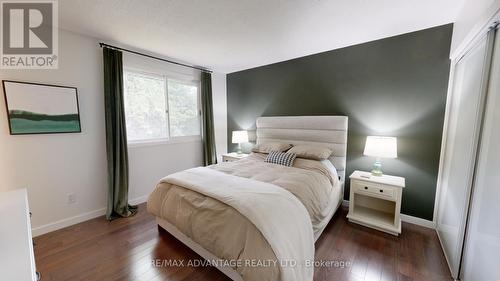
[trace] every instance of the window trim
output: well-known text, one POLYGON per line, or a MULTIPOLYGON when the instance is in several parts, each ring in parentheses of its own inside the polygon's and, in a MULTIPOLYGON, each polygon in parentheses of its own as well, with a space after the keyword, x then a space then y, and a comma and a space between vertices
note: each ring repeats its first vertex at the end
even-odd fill
POLYGON ((127 145, 128 145, 129 148, 146 147, 151 146, 168 145, 173 144, 190 143, 201 142, 202 140, 201 136, 179 136, 181 137, 176 137, 173 139, 167 139, 163 138, 157 139, 153 139, 137 141, 128 141, 127 145))
POLYGON ((140 140, 127 140, 127 145, 132 148, 136 147, 151 146, 181 143, 200 142, 202 141, 201 98, 201 80, 197 79, 188 79, 188 77, 184 75, 180 75, 169 71, 160 71, 159 69, 149 70, 150 71, 134 66, 125 66, 122 73, 130 72, 148 76, 162 77, 165 81, 164 85, 165 95, 165 109, 164 113, 166 114, 167 138, 142 139, 140 140), (172 136, 170 129, 170 109, 168 87, 169 79, 186 85, 196 86, 197 90, 197 110, 199 118, 199 135, 181 136, 172 136))

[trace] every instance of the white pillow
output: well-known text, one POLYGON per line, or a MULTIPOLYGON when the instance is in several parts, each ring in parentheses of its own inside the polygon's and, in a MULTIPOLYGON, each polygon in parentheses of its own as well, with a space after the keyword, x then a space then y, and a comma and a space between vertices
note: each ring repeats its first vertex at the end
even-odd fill
POLYGON ((332 152, 331 150, 325 147, 313 145, 295 145, 297 146, 293 146, 289 151, 286 152, 296 154, 298 158, 301 158, 317 160, 323 160, 328 159, 332 152))
POLYGON ((269 153, 272 151, 276 151, 283 152, 291 148, 292 146, 291 144, 282 142, 264 142, 266 143, 261 143, 252 148, 252 152, 263 153, 269 153))

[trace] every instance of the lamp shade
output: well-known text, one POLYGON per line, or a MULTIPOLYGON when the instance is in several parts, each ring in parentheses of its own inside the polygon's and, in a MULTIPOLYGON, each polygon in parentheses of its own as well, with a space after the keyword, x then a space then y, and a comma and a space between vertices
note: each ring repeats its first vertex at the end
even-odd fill
POLYGON ((367 136, 365 147, 363 155, 370 156, 382 158, 397 158, 397 141, 396 137, 367 136))
POLYGON ((243 143, 248 142, 248 135, 247 131, 243 131, 243 130, 241 131, 233 131, 232 134, 232 143, 243 143))

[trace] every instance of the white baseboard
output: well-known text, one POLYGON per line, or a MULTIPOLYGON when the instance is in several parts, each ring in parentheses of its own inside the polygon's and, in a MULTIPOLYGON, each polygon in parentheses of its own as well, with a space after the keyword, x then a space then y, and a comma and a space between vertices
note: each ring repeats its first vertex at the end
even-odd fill
MULTIPOLYGON (((84 213, 71 217, 47 224, 38 227, 32 228, 32 233, 33 237, 39 236, 44 234, 64 228, 69 226, 83 222, 97 217, 105 215, 106 209, 102 208, 100 209, 84 213)), ((433 229, 435 229, 435 222, 403 214, 401 214, 402 221, 433 229)), ((135 205, 143 203, 147 201, 149 195, 145 195, 129 200, 129 204, 135 205)), ((343 199, 342 206, 349 207, 349 201, 343 199)))
MULTIPOLYGON (((78 215, 40 226, 32 228, 32 233, 33 237, 39 236, 44 234, 64 228, 73 225, 92 219, 102 216, 106 215, 106 208, 102 208, 97 210, 86 212, 78 215)), ((140 204, 146 202, 148 198, 148 195, 145 195, 129 200, 129 204, 134 205, 140 204)))
POLYGON ((34 237, 38 236, 54 231, 85 221, 101 216, 105 215, 107 209, 104 208, 88 212, 87 212, 71 217, 47 224, 33 228, 32 229, 32 236, 34 237))
POLYGON ((145 203, 147 200, 149 196, 150 195, 145 195, 143 196, 142 196, 129 200, 129 204, 133 205, 137 205, 143 203, 145 203))
MULTIPOLYGON (((401 219, 404 223, 405 222, 417 225, 428 228, 435 229, 436 227, 436 223, 433 221, 431 221, 416 217, 404 214, 401 214, 401 219)), ((348 207, 349 205, 349 200, 343 200, 342 205, 348 207)))
POLYGON ((412 216, 403 214, 401 214, 401 219, 404 223, 405 222, 421 226, 428 228, 435 229, 436 227, 436 226, 435 222, 412 216))

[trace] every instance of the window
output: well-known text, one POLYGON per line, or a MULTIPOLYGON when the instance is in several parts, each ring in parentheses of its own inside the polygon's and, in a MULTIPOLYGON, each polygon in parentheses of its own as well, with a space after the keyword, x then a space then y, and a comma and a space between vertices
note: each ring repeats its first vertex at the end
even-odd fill
POLYGON ((183 137, 196 136, 200 136, 199 91, 198 83, 171 79, 164 75, 147 73, 131 70, 124 70, 124 99, 128 141, 132 143, 136 143, 156 141, 163 141, 183 137))
POLYGON ((170 133, 172 137, 200 135, 200 123, 198 105, 198 87, 194 85, 168 79, 168 102, 170 121, 170 133))

